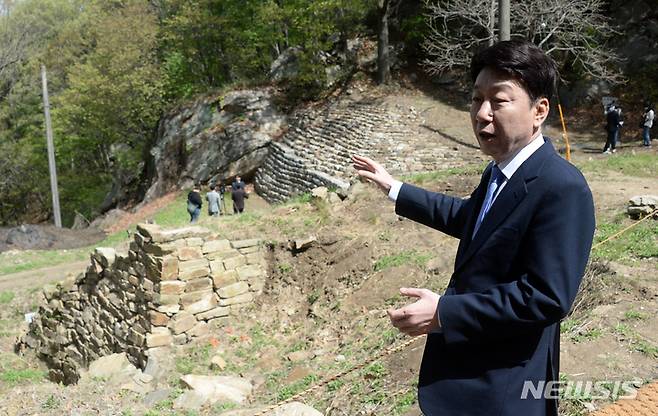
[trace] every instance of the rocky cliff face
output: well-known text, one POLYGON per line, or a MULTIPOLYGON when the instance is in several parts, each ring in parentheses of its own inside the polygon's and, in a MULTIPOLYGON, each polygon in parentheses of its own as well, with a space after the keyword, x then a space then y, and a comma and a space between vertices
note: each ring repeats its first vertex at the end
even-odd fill
POLYGON ((162 195, 171 189, 189 187, 195 182, 202 183, 224 181, 237 175, 248 178, 252 176, 267 154, 269 144, 284 133, 287 125, 286 116, 275 106, 273 92, 267 88, 260 90, 242 90, 232 91, 222 96, 200 99, 191 104, 183 106, 171 112, 160 121, 156 142, 150 152, 151 180, 144 199, 147 201, 162 195))

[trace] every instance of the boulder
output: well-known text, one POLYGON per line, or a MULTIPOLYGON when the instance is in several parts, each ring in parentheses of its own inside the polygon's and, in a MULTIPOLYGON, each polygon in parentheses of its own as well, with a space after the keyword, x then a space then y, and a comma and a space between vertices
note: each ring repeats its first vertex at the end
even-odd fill
POLYGON ((201 397, 205 399, 204 403, 207 402, 213 404, 218 401, 240 404, 244 404, 251 395, 253 387, 249 381, 242 377, 226 376, 216 376, 194 375, 183 375, 180 379, 183 384, 201 397))
POLYGON ((239 174, 245 177, 251 176, 262 163, 268 152, 268 147, 274 138, 280 136, 287 127, 287 117, 278 109, 271 89, 264 88, 232 91, 219 97, 207 97, 172 111, 161 120, 154 145, 150 150, 150 158, 151 184, 145 195, 145 202, 163 195, 173 188, 190 186, 194 182, 224 182, 239 174))

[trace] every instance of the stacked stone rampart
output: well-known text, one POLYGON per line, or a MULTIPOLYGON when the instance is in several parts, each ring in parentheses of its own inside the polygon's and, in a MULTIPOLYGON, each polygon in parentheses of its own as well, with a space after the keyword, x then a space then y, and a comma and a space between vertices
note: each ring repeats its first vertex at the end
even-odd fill
POLYGON ((86 272, 56 285, 44 288, 44 302, 30 324, 29 331, 19 342, 17 349, 31 348, 48 364, 51 380, 67 383, 77 382, 80 369, 88 367, 90 362, 102 356, 124 351, 134 365, 145 368, 149 348, 188 343, 198 337, 209 335, 213 329, 224 324, 237 309, 253 301, 255 295, 261 293, 266 275, 264 254, 258 239, 234 241, 220 239, 205 228, 194 227, 165 231, 155 225, 145 224, 138 226, 128 253, 123 256, 108 248, 98 248, 94 252, 86 272))
POLYGON ((344 105, 331 105, 322 109, 309 109, 294 118, 289 129, 280 142, 273 142, 270 146, 268 155, 256 174, 255 183, 257 192, 270 202, 280 202, 296 194, 306 192, 318 186, 345 188, 349 186, 349 179, 352 175, 350 156, 354 154, 376 154, 383 141, 392 143, 400 141, 404 134, 403 127, 398 121, 400 117, 375 103, 354 103, 344 105))

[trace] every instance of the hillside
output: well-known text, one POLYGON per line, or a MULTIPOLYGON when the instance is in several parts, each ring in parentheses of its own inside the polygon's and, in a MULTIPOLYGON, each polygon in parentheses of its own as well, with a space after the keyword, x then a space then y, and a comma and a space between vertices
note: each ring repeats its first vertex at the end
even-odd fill
MULTIPOLYGON (((354 182, 345 201, 327 202, 307 195, 273 206, 254 196, 247 201, 247 214, 214 218, 203 216, 199 224, 230 240, 261 238, 267 246, 269 275, 262 295, 240 313, 239 318, 189 346, 173 348, 155 360, 162 369, 158 378, 145 384, 152 393, 121 390, 125 379, 84 377, 77 385, 63 387, 44 380, 44 367, 32 355, 16 356, 12 351, 14 340, 26 330, 23 314, 36 310, 38 294, 44 282, 61 280, 66 272, 77 273, 85 263, 65 264, 45 274, 38 270, 0 276, 0 407, 12 414, 121 414, 126 415, 235 414, 235 405, 220 403, 189 411, 176 399, 185 393, 178 379, 185 374, 243 375, 256 386, 249 407, 276 403, 335 373, 356 366, 388 346, 404 340, 390 325, 384 310, 406 303, 398 294, 398 287, 424 287, 442 291, 450 275, 458 241, 396 216, 386 198, 371 185, 354 182), (288 241, 313 236, 315 240, 306 250, 292 251, 288 241), (220 364, 211 368, 211 358, 221 356, 220 364)), ((658 226, 655 221, 645 222, 595 250, 578 308, 562 325, 562 374, 565 379, 625 380, 636 379, 641 383, 658 379, 658 329, 654 317, 658 312, 658 226)), ((617 155, 600 155, 600 138, 588 132, 571 131, 574 163, 582 169, 594 193, 597 215, 597 242, 633 223, 624 213, 628 198, 640 194, 656 194, 657 151, 641 149, 639 142, 624 138, 617 155)), ((414 390, 423 342, 418 340, 407 348, 346 377, 334 381, 301 400, 326 415, 418 415, 414 390)), ((467 195, 478 182, 484 159, 474 148, 466 112, 413 90, 401 90, 390 96, 391 103, 424 111, 422 119, 408 134, 458 152, 462 159, 456 167, 409 175, 399 172, 409 182, 458 195, 467 195)), ((177 199, 139 221, 152 218, 165 227, 183 226, 186 221, 182 194, 177 199)), ((563 402, 564 415, 579 415, 606 402, 584 397, 563 402)), ((20 260, 29 253, 0 253, 0 264, 20 260)), ((35 253, 52 259, 66 254, 61 251, 35 253)), ((108 241, 125 245, 125 230, 108 241)), ((560 137, 559 131, 549 127, 548 136, 560 137)))

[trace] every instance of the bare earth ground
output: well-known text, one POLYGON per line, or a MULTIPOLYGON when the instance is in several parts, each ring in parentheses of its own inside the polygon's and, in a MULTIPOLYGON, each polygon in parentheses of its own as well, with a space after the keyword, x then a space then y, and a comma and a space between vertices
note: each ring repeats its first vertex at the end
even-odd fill
MULTIPOLYGON (((166 374, 157 387, 168 389, 172 398, 180 393, 177 377, 188 372, 213 375, 223 372, 209 369, 209 355, 220 353, 228 363, 225 374, 242 374, 253 379, 257 387, 253 400, 255 404, 273 403, 281 398, 286 386, 303 386, 361 362, 387 346, 405 339, 390 328, 384 310, 405 303, 397 293, 400 286, 419 286, 441 291, 448 282, 458 241, 423 226, 397 217, 386 197, 370 186, 357 185, 354 195, 339 205, 293 204, 270 207, 258 198, 248 199, 249 214, 241 217, 205 218, 200 222, 230 239, 257 237, 270 241, 271 278, 262 297, 235 322, 199 344, 171 351, 166 374), (293 253, 286 248, 288 239, 316 235, 319 241, 305 252, 293 253), (290 359, 290 352, 308 352, 304 360, 290 359)), ((638 378, 644 381, 658 379, 658 355, 638 349, 640 340, 655 349, 658 344, 658 258, 653 257, 630 262, 610 263, 599 278, 605 283, 597 293, 595 305, 579 321, 580 331, 562 335, 561 372, 569 379, 621 380, 638 378)), ((422 339, 408 348, 303 399, 327 415, 420 415, 415 402, 414 387, 423 347, 422 339)), ((22 382, 0 379, 0 408, 11 414, 183 414, 171 410, 171 400, 145 404, 143 395, 125 391, 105 380, 88 380, 67 388, 38 378, 22 382)), ((15 296, 0 308, 0 371, 15 368, 40 368, 34 357, 18 357, 11 352, 15 338, 24 332, 23 314, 35 310, 41 285, 81 270, 84 262, 0 277, 0 291, 11 291, 15 296)), ((431 129, 413 126, 415 134, 427 135, 428 140, 443 140, 460 149, 465 159, 482 160, 474 145, 466 113, 417 93, 402 93, 390 103, 424 109, 424 118, 431 129)), ((608 220, 623 212, 628 198, 637 194, 658 194, 657 178, 633 177, 611 171, 586 175, 595 197, 598 222, 608 220)), ((437 179, 422 184, 432 189, 467 196, 480 179, 477 175, 466 174, 437 179)), ((595 153, 603 138, 570 131, 575 163, 611 156, 595 153)), ((618 152, 646 151, 627 141, 618 152)), ((222 414, 222 407, 204 408, 198 414, 222 414)), ((559 138, 561 132, 549 127, 548 136, 559 138)))

